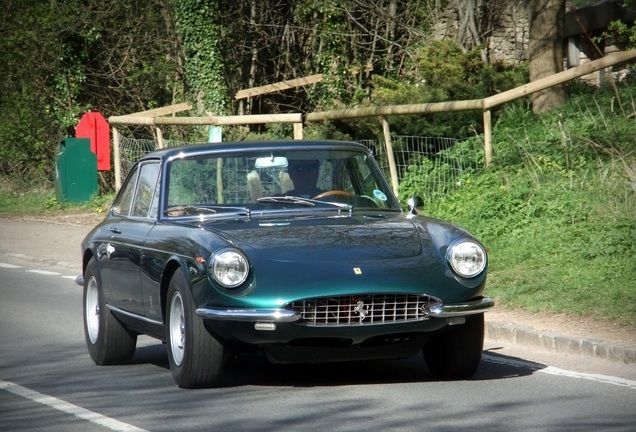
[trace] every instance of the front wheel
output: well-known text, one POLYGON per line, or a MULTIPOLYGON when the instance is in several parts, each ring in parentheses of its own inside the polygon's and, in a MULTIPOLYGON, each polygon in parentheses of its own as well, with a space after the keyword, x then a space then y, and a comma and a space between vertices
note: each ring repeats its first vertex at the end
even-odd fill
POLYGON ((83 304, 83 315, 85 339, 91 359, 98 365, 128 364, 135 353, 137 335, 130 332, 115 318, 106 305, 101 280, 95 259, 91 258, 87 266, 84 275, 83 304))
POLYGON ((177 385, 182 388, 194 388, 214 386, 218 384, 222 375, 223 369, 224 350, 222 345, 211 335, 205 327, 203 321, 195 312, 195 306, 187 282, 181 269, 177 269, 170 282, 167 300, 167 337, 168 357, 171 371, 177 385))
POLYGON ((443 379, 463 379, 471 377, 476 371, 481 361, 484 335, 484 313, 466 316, 466 322, 461 325, 451 327, 449 331, 433 337, 426 344, 423 349, 424 358, 430 371, 435 377, 443 379))

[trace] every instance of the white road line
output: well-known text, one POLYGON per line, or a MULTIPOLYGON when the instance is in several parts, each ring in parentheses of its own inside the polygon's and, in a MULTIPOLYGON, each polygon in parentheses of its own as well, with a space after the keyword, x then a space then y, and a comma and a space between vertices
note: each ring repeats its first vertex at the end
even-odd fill
POLYGON ((54 272, 50 271, 40 270, 35 269, 33 270, 27 270, 27 272, 36 273, 46 275, 62 275, 58 272, 54 272))
POLYGON ((484 354, 483 359, 491 363, 502 364, 517 367, 529 369, 539 372, 555 375, 587 380, 624 387, 636 390, 636 381, 606 375, 577 372, 539 364, 520 360, 507 359, 484 354))
MULTIPOLYGON (((58 276, 62 274, 58 272, 48 271, 35 269, 31 269, 29 270, 25 270, 26 272, 37 273, 37 274, 50 275, 58 276)), ((5 263, 0 262, 0 268, 14 269, 23 268, 22 266, 5 263)), ((76 276, 62 276, 60 277, 67 279, 74 280, 78 277, 76 276)))
POLYGON ((102 415, 62 400, 34 391, 11 382, 0 380, 0 388, 16 395, 53 408, 76 417, 105 427, 113 431, 130 432, 149 432, 136 427, 102 415))

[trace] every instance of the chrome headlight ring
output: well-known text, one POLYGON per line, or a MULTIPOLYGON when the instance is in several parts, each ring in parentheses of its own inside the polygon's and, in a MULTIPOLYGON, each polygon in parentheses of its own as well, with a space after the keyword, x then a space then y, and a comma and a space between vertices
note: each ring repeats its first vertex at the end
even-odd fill
POLYGON ((487 254, 483 247, 478 243, 472 240, 464 239, 453 242, 448 248, 446 254, 446 258, 453 271, 462 277, 467 278, 476 277, 484 271, 487 263, 487 254))
POLYGON ((238 287, 245 282, 249 274, 249 263, 245 255, 237 249, 230 248, 226 248, 217 251, 211 255, 207 265, 208 275, 211 279, 225 288, 234 288, 238 287))

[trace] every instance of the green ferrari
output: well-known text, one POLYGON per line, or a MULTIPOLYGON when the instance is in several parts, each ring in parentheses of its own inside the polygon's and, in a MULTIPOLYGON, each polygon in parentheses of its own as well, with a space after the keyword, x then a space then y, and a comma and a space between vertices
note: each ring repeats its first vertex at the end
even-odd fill
POLYGON ((164 149, 144 155, 130 170, 107 216, 82 241, 83 274, 76 279, 83 288, 83 310, 85 339, 91 359, 98 365, 125 364, 133 358, 138 335, 146 334, 165 342, 171 371, 177 385, 184 388, 219 386, 224 380, 224 363, 228 355, 259 354, 276 363, 340 361, 403 358, 421 353, 432 376, 442 379, 464 379, 473 375, 481 362, 484 333, 484 313, 495 304, 483 295, 487 271, 487 254, 481 243, 465 230, 443 221, 419 215, 413 202, 403 210, 368 148, 359 143, 316 140, 216 143, 164 149))

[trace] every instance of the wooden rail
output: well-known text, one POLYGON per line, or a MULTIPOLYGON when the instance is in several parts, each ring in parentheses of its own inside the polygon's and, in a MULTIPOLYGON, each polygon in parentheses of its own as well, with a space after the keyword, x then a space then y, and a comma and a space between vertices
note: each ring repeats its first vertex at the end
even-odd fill
MULTIPOLYGON (((387 154, 392 154, 390 150, 391 142, 389 127, 386 117, 396 115, 411 115, 474 110, 480 110, 483 114, 485 162, 487 167, 492 161, 492 138, 491 109, 497 106, 569 81, 608 67, 633 60, 636 56, 636 48, 628 51, 613 53, 601 58, 499 94, 482 99, 447 102, 381 106, 307 113, 304 122, 311 122, 369 117, 379 117, 382 123, 385 142, 388 147, 387 154)), ((294 139, 302 139, 303 133, 302 127, 303 121, 302 115, 298 113, 282 114, 234 116, 185 117, 161 117, 161 115, 171 114, 192 108, 188 104, 178 104, 170 107, 160 108, 123 116, 115 116, 108 118, 112 126, 115 151, 115 181, 117 190, 121 185, 121 179, 118 175, 118 154, 119 136, 114 126, 120 124, 145 125, 230 125, 276 123, 294 123, 294 139)), ((272 91, 320 81, 322 75, 312 76, 246 90, 237 93, 236 99, 248 97, 272 91)), ((397 169, 390 157, 389 164, 392 186, 397 192, 397 169)), ((161 137, 161 130, 157 127, 158 137, 161 137)))

